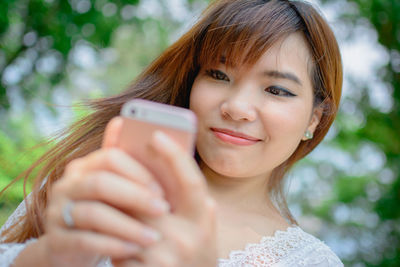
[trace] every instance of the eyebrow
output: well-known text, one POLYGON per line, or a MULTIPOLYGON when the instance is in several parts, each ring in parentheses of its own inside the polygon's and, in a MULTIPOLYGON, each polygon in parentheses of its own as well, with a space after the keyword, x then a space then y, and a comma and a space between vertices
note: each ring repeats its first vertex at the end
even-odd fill
POLYGON ((265 71, 264 73, 263 71, 263 76, 267 76, 275 78, 284 79, 290 80, 300 85, 302 85, 301 81, 300 80, 297 76, 293 74, 288 72, 272 71, 265 71))

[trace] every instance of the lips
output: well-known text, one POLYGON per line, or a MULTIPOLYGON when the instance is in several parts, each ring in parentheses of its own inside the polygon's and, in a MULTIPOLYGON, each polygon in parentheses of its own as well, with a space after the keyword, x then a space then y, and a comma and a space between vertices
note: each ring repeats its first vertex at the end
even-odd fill
POLYGON ((224 142, 237 145, 252 145, 256 143, 261 140, 261 139, 254 137, 238 132, 233 131, 228 129, 215 128, 211 128, 212 131, 217 138, 224 142))

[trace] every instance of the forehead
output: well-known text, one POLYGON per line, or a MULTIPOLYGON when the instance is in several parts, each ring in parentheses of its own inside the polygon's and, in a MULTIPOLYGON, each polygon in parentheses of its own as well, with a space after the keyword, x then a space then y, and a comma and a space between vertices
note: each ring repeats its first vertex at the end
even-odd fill
POLYGON ((311 84, 311 74, 313 63, 312 65, 313 60, 307 44, 302 34, 298 33, 294 33, 276 42, 266 51, 260 55, 256 62, 243 65, 239 65, 234 63, 232 67, 240 72, 244 73, 249 71, 257 73, 261 73, 267 71, 275 71, 291 73, 297 76, 301 80, 303 84, 311 84))
POLYGON ((280 40, 275 43, 266 51, 260 57, 254 65, 265 64, 269 66, 273 66, 277 68, 289 68, 293 65, 300 69, 303 68, 307 71, 309 67, 312 62, 312 57, 307 44, 302 34, 298 33, 294 33, 280 40))
POLYGON ((299 15, 287 1, 240 1, 216 1, 215 4, 206 15, 207 19, 202 26, 200 33, 195 41, 198 49, 195 65, 202 67, 209 65, 215 65, 219 63, 221 58, 225 56, 227 66, 232 67, 253 64, 259 59, 264 52, 271 48, 272 45, 292 33, 304 31, 303 23, 299 15))

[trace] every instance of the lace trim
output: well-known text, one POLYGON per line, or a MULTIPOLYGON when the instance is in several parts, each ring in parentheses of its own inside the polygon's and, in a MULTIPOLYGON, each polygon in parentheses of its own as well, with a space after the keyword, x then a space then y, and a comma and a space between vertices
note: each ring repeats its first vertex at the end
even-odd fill
POLYGON ((311 235, 306 233, 299 226, 289 226, 285 231, 279 230, 275 232, 274 236, 264 236, 259 243, 253 243, 247 244, 244 250, 239 250, 231 251, 228 259, 219 259, 219 267, 238 266, 272 266, 279 263, 282 266, 308 266, 313 261, 314 263, 327 262, 332 262, 332 264, 324 266, 344 266, 337 257, 323 242, 311 235))
MULTIPOLYGON (((330 266, 334 267, 343 265, 339 258, 321 241, 313 236, 305 232, 299 226, 290 226, 284 231, 279 230, 275 232, 274 236, 264 236, 259 243, 255 243, 247 244, 244 250, 231 251, 228 259, 218 259, 219 267, 260 266, 318 266, 325 267, 330 266)), ((0 267, 9 267, 18 255, 31 241, 23 244, 0 244, 0 267)), ((1 228, 0 233, 12 225, 17 219, 26 214, 25 201, 24 199, 18 207, 1 228)), ((100 262, 98 266, 112 266, 110 259, 107 258, 100 262)), ((30 195, 25 199, 29 200, 30 195)), ((4 237, 0 237, 1 242, 4 237)))

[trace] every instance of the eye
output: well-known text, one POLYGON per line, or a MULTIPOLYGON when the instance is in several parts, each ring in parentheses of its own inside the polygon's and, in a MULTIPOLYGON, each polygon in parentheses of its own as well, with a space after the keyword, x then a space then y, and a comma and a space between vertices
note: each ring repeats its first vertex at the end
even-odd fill
POLYGON ((207 75, 216 80, 228 81, 228 82, 230 81, 227 75, 221 71, 220 70, 210 69, 205 71, 207 75))
POLYGON ((292 93, 288 90, 278 86, 271 86, 267 88, 266 87, 265 92, 266 92, 273 95, 287 97, 292 97, 296 96, 296 95, 292 93))

